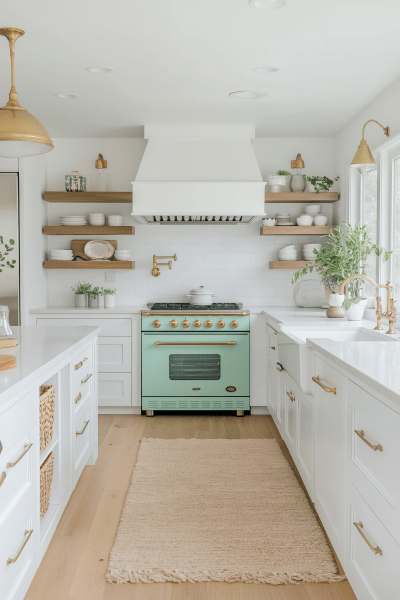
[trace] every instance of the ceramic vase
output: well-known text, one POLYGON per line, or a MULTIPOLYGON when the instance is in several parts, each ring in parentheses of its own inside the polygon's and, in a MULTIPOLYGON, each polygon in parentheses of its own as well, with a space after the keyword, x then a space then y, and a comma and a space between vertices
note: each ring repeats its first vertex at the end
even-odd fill
POLYGON ((89 295, 89 308, 98 308, 98 296, 97 296, 90 294, 89 295))
POLYGON ((98 298, 98 308, 104 308, 105 303, 104 299, 104 295, 99 295, 98 298))
POLYGON ((303 176, 299 174, 296 174, 292 176, 291 181, 291 188, 292 192, 302 192, 305 190, 307 183, 303 178, 303 176))
POLYGON ((87 295, 85 294, 75 294, 75 307, 83 308, 87 306, 87 295))
POLYGON ((362 298, 358 304, 352 304, 349 309, 346 310, 346 316, 349 321, 358 321, 362 320, 365 308, 368 301, 368 299, 366 298, 362 298))
POLYGON ((115 306, 115 296, 110 294, 106 294, 104 297, 104 304, 105 308, 114 308, 115 306))
POLYGON ((72 171, 71 174, 65 176, 65 188, 67 192, 82 192, 86 191, 86 177, 84 177, 77 171, 72 171))

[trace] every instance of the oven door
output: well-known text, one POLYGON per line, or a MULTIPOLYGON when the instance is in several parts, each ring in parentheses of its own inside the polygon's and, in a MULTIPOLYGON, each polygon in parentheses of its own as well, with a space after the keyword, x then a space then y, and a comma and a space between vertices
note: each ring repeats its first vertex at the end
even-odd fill
POLYGON ((219 334, 200 333, 192 334, 151 333, 143 332, 142 337, 142 396, 183 396, 187 397, 200 396, 249 396, 249 333, 219 334))

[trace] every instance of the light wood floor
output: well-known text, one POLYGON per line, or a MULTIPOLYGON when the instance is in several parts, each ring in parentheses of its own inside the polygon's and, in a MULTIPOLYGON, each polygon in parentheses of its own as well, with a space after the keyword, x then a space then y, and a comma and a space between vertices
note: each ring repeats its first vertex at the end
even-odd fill
POLYGON ((329 584, 302 584, 290 586, 276 586, 261 584, 235 584, 213 583, 183 584, 108 584, 103 580, 107 568, 109 552, 112 547, 122 508, 136 459, 140 438, 145 437, 172 438, 274 438, 278 440, 290 463, 290 456, 271 418, 263 416, 246 417, 242 418, 198 416, 192 417, 177 416, 173 417, 160 416, 152 418, 136 416, 101 415, 99 419, 99 458, 94 466, 86 466, 66 508, 43 560, 24 600, 262 600, 357 600, 348 582, 329 584))

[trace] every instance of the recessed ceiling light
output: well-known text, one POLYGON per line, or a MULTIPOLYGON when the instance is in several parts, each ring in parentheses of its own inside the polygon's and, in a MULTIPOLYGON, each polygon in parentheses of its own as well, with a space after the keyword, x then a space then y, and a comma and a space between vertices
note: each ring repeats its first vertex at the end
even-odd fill
POLYGON ((254 71, 258 73, 265 73, 263 74, 269 73, 273 73, 278 71, 281 69, 274 67, 259 67, 254 69, 254 71))
POLYGON ((258 9, 274 9, 283 7, 286 3, 286 0, 250 0, 250 6, 251 6, 258 9))
POLYGON ((230 97, 236 99, 258 99, 267 95, 266 93, 256 92, 258 91, 247 90, 243 90, 241 91, 237 91, 229 94, 230 97))
POLYGON ((92 67, 86 68, 87 71, 93 73, 98 74, 102 74, 109 73, 114 71, 114 68, 104 66, 100 66, 98 67, 92 67))
POLYGON ((80 97, 76 94, 74 93, 63 93, 59 94, 55 94, 55 97, 62 99, 74 99, 80 97))

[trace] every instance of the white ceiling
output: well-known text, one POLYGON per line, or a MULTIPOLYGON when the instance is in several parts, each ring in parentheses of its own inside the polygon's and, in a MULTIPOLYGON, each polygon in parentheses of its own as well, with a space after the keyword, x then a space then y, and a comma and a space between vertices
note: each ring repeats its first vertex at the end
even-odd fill
MULTIPOLYGON (((21 104, 42 121, 52 137, 122 137, 141 136, 143 124, 255 124, 258 137, 330 136, 337 132, 355 114, 400 75, 400 0, 288 0, 285 8, 273 10, 255 10, 244 0, 20 0, 1 4, 1 25, 24 28, 27 34, 16 43, 16 83, 21 104), (234 100, 227 95, 243 88, 267 92, 267 96, 257 100, 234 100), (114 66, 115 73, 103 75, 90 74, 84 68, 99 65, 114 66), (253 72, 259 66, 278 66, 281 72, 266 75, 253 72), (59 100, 53 94, 73 91, 80 97, 74 100, 59 100)), ((9 88, 9 56, 6 38, 0 38, 1 102, 5 104, 9 88)))

